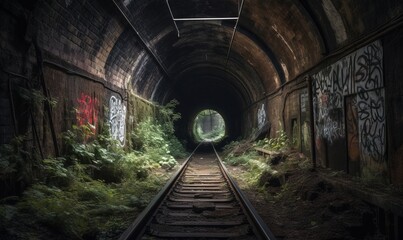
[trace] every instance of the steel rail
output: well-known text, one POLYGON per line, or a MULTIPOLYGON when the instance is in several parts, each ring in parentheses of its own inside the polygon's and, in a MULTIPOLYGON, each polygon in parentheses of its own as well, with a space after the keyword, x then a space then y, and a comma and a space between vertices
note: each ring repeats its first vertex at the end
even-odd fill
POLYGON ((233 190, 244 209, 248 215, 250 219, 254 224, 255 230, 257 230, 259 235, 264 239, 269 240, 276 240, 275 236, 274 235, 267 226, 265 222, 263 220, 259 215, 256 210, 241 190, 237 184, 234 180, 230 175, 222 160, 218 154, 213 144, 211 143, 218 160, 219 160, 219 165, 223 172, 225 177, 227 178, 233 190))
POLYGON ((146 226, 152 219, 152 217, 158 209, 159 207, 172 190, 175 183, 182 175, 185 171, 191 158, 202 143, 200 143, 170 179, 144 210, 140 213, 136 219, 129 227, 120 237, 119 240, 139 239, 138 237, 143 234, 146 226))
MULTIPOLYGON (((262 219, 259 216, 256 211, 229 174, 217 152, 213 144, 209 142, 204 142, 199 144, 178 170, 170 179, 161 191, 156 195, 152 201, 143 211, 126 231, 121 235, 120 240, 135 239, 142 239, 143 235, 147 232, 155 219, 158 219, 159 210, 166 204, 166 201, 172 201, 174 196, 182 193, 177 192, 176 185, 180 181, 187 177, 188 171, 194 171, 191 164, 192 158, 199 147, 203 144, 208 147, 210 144, 214 151, 217 161, 217 171, 223 180, 209 179, 205 179, 206 183, 200 183, 201 187, 193 185, 197 192, 203 191, 198 188, 206 188, 206 184, 216 184, 216 180, 226 182, 227 190, 228 194, 232 195, 232 201, 236 202, 246 220, 248 225, 257 239, 268 240, 274 240, 276 239, 262 219)), ((162 235, 155 235, 161 237, 186 237, 187 239, 191 236, 197 238, 201 236, 206 237, 222 237, 235 236, 231 233, 227 232, 194 232, 196 233, 184 231, 184 232, 177 232, 170 236, 168 232, 162 232, 162 235)), ((229 226, 238 221, 234 220, 231 222, 217 222, 212 225, 216 226, 229 226)), ((199 226, 211 223, 200 219, 199 226)), ((218 199, 213 198, 217 202, 226 203, 227 199, 218 199)), ((178 221, 191 225, 195 223, 189 223, 184 218, 178 221)), ((208 191, 218 191, 214 187, 210 186, 208 191)), ((191 187, 184 185, 195 184, 191 182, 181 185, 186 188, 191 187)), ((195 190, 185 190, 183 193, 187 191, 191 193, 195 190)), ((190 200, 185 198, 185 202, 190 200)))

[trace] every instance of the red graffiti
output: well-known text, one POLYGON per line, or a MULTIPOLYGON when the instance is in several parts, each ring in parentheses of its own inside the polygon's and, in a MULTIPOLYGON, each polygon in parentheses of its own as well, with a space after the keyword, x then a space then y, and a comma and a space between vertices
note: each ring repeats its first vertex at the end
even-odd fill
POLYGON ((95 133, 97 125, 98 119, 98 102, 96 98, 95 97, 93 98, 87 94, 81 93, 81 97, 77 99, 78 105, 76 111, 76 115, 77 125, 80 126, 89 124, 93 133, 95 133))

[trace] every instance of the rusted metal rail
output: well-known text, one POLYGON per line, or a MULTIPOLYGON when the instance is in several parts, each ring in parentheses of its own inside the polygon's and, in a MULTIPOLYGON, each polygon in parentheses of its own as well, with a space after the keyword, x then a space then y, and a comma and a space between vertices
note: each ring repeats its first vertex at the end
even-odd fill
POLYGON ((119 240, 136 239, 231 239, 267 239, 274 240, 275 238, 244 195, 230 176, 212 144, 203 143, 212 150, 208 153, 198 151, 199 145, 144 211, 139 216, 135 221, 121 236, 119 240))

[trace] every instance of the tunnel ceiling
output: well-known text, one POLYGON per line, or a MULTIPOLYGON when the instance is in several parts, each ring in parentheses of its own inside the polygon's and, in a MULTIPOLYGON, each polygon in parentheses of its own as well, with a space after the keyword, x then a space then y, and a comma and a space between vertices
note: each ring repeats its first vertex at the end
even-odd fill
MULTIPOLYGON (((77 1, 70 0, 36 1, 18 0, 27 9, 34 9, 27 32, 22 38, 28 39, 30 34, 36 34, 46 57, 66 62, 104 80, 120 89, 132 89, 137 95, 162 105, 174 97, 181 102, 182 113, 189 115, 196 109, 205 107, 225 111, 222 115, 236 119, 241 111, 276 90, 283 84, 293 80, 322 61, 325 57, 384 26, 401 16, 403 12, 403 2, 399 0, 381 0, 349 1, 321 0, 168 0, 174 18, 208 18, 239 17, 238 20, 192 21, 176 21, 179 32, 179 37, 166 0, 103 0, 77 1)), ((5 1, 1 4, 12 5, 11 2, 5 1)), ((16 13, 22 15, 27 13, 16 13)))
POLYGON ((228 87, 230 94, 239 95, 234 100, 242 103, 241 108, 247 106, 277 89, 283 84, 294 79, 319 63, 322 59, 338 49, 366 35, 400 17, 403 11, 401 0, 344 1, 328 0, 175 0, 108 0, 74 1, 70 0, 34 1, 18 0, 27 9, 35 9, 34 20, 29 21, 30 31, 37 34, 44 50, 59 58, 105 80, 118 87, 124 89, 131 87, 138 95, 158 103, 163 103, 175 97, 177 87, 186 89, 189 83, 195 84, 195 78, 202 86, 204 82, 219 81, 222 92, 228 87), (212 18, 235 17, 238 19, 207 21, 174 21, 172 17, 176 19, 187 18, 212 18), (50 14, 53 10, 57 14, 50 14))
MULTIPOLYGON (((186 82, 194 84, 193 78, 210 83, 207 79, 215 79, 236 87, 246 106, 294 78, 316 64, 328 53, 377 26, 384 24, 389 18, 397 15, 402 4, 395 0, 385 4, 381 1, 371 1, 370 5, 363 2, 353 2, 324 0, 302 1, 290 0, 246 0, 242 6, 242 0, 170 0, 168 5, 166 0, 114 0, 117 4, 154 57, 152 63, 158 65, 161 76, 150 82, 153 89, 153 100, 161 102, 174 97, 177 84, 186 88, 186 82), (175 19, 192 18, 237 17, 239 12, 239 20, 232 44, 231 40, 236 20, 204 21, 175 21, 179 32, 179 36, 170 12, 169 6, 175 19), (380 16, 374 19, 369 16, 380 16), (205 80, 199 76, 204 76, 205 80)), ((132 79, 137 78, 145 68, 139 68, 132 73, 132 79)))
MULTIPOLYGON (((162 99, 171 98, 177 84, 183 85, 182 80, 194 84, 194 81, 187 81, 193 77, 204 82, 200 75, 204 76, 207 84, 207 79, 222 79, 221 81, 237 87, 244 100, 245 105, 257 100, 265 94, 274 90, 287 81, 294 78, 308 67, 318 62, 324 49, 321 36, 301 4, 295 4, 299 1, 258 1, 249 0, 244 2, 235 0, 169 0, 169 6, 175 19, 184 18, 196 18, 237 17, 240 12, 236 33, 231 45, 236 20, 207 21, 176 21, 179 32, 179 37, 166 1, 158 0, 143 1, 125 0, 117 3, 149 48, 155 55, 165 73, 168 89, 157 89, 156 99, 162 99), (181 76, 186 73, 186 79, 181 76)), ((134 71, 133 75, 140 74, 134 71)))

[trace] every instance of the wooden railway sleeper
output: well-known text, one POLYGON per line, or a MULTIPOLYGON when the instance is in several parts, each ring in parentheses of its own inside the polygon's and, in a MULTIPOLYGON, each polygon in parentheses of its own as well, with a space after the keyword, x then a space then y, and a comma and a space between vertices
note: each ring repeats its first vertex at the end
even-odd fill
POLYGON ((133 239, 238 239, 246 240, 253 239, 275 239, 259 218, 254 215, 250 205, 243 200, 243 196, 231 178, 227 176, 226 170, 220 161, 218 154, 214 157, 209 155, 194 157, 195 150, 180 169, 158 195, 156 199, 147 207, 148 211, 141 214, 143 218, 139 217, 131 227, 121 236, 120 240, 133 239))

